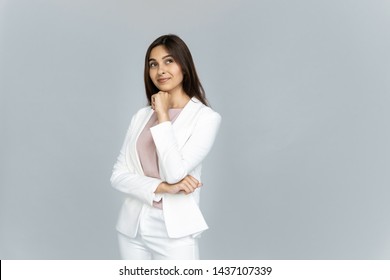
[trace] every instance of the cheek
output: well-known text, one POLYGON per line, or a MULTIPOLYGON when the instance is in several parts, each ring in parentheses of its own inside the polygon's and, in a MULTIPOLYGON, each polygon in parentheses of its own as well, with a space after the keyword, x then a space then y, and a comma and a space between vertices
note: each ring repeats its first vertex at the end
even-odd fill
POLYGON ((184 76, 183 75, 182 71, 179 67, 177 70, 176 68, 175 75, 175 76, 180 78, 182 80, 184 76))
POLYGON ((184 77, 184 76, 182 72, 180 72, 181 83, 182 81, 183 83, 184 77))
POLYGON ((151 80, 154 80, 155 75, 153 70, 149 70, 149 76, 151 80))

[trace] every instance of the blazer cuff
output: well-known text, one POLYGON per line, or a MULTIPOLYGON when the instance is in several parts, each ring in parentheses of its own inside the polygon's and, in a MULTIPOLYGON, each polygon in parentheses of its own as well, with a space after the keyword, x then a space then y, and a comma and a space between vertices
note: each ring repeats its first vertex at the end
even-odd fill
POLYGON ((153 201, 157 202, 161 201, 162 197, 163 198, 162 194, 154 194, 154 196, 153 201))

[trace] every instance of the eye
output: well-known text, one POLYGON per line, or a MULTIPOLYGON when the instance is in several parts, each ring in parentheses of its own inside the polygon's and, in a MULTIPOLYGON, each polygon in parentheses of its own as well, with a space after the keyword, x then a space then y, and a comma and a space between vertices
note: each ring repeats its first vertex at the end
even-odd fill
POLYGON ((153 61, 149 63, 149 67, 152 68, 156 67, 157 65, 158 64, 154 61, 153 61))
POLYGON ((171 58, 167 59, 166 59, 165 63, 168 64, 170 64, 174 62, 175 61, 171 58))

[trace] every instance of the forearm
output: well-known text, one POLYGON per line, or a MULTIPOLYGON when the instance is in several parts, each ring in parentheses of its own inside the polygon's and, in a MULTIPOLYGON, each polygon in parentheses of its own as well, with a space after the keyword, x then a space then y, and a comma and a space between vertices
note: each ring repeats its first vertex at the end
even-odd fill
POLYGON ((220 115, 213 113, 201 116, 203 117, 197 120, 197 123, 186 141, 184 146, 179 148, 174 129, 170 122, 161 123, 151 128, 151 133, 157 149, 158 156, 161 162, 161 167, 160 171, 163 175, 165 180, 169 183, 173 184, 178 182, 191 173, 191 171, 201 163, 211 149, 220 124, 220 115))
POLYGON ((184 193, 188 194, 193 192, 196 189, 202 185, 197 179, 190 175, 188 175, 179 182, 174 184, 170 184, 166 182, 161 182, 157 187, 154 192, 156 195, 166 193, 175 194, 180 193, 184 193))
POLYGON ((158 123, 162 123, 168 121, 170 121, 170 119, 168 111, 164 111, 166 112, 157 112, 157 115, 158 123))

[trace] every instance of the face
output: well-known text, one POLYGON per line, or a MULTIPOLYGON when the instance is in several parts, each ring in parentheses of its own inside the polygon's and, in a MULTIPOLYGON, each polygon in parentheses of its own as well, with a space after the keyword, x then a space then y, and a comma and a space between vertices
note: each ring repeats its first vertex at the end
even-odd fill
POLYGON ((151 79, 154 84, 160 91, 164 91, 170 93, 182 91, 183 74, 180 66, 168 52, 164 46, 160 45, 153 48, 150 54, 149 61, 149 74, 151 79))

